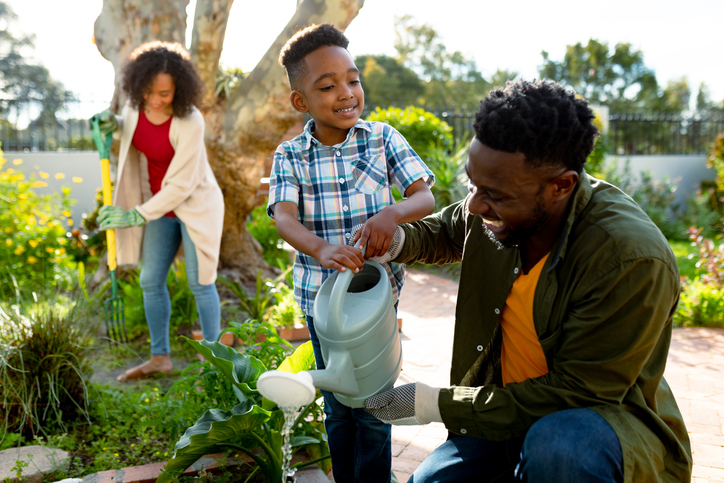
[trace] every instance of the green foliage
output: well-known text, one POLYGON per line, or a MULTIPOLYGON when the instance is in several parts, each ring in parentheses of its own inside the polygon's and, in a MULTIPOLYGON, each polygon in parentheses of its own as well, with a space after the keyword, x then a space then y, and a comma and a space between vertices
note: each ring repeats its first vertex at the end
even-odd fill
POLYGON ((394 107, 384 109, 378 108, 368 116, 367 121, 386 122, 400 132, 417 154, 425 160, 428 155, 429 150, 436 148, 448 149, 452 148, 452 128, 445 122, 441 120, 431 113, 417 107, 409 106, 403 109, 394 107))
POLYGON ((0 311, 0 397, 2 401, 0 416, 3 437, 10 432, 28 435, 43 434, 59 428, 63 430, 68 422, 79 416, 87 420, 89 392, 87 382, 91 371, 88 352, 92 341, 91 336, 93 327, 87 322, 89 314, 82 305, 63 301, 59 303, 44 303, 22 308, 16 306, 0 311))
POLYGON ((256 291, 253 297, 248 296, 244 288, 239 282, 231 280, 219 275, 218 280, 238 298, 240 307, 247 313, 250 318, 257 320, 263 320, 270 307, 275 303, 275 296, 276 288, 272 281, 265 279, 260 270, 257 275, 256 286, 256 291))
POLYGON ((467 177, 465 173, 465 164, 467 160, 468 145, 464 144, 463 146, 458 148, 451 154, 441 147, 434 147, 429 150, 426 160, 428 168, 435 174, 435 184, 430 188, 435 198, 435 210, 437 211, 465 197, 467 193, 466 182, 467 184, 467 177))
POLYGON ((694 280, 698 278, 703 271, 698 265, 698 248, 693 244, 687 241, 668 240, 676 259, 681 278, 686 278, 690 280, 694 280))
POLYGON ((716 180, 718 193, 724 193, 724 133, 717 136, 711 152, 707 158, 707 167, 715 169, 717 174, 716 180))
POLYGON ((263 205, 255 207, 251 212, 247 224, 247 228, 250 233, 262 246, 264 259, 271 265, 276 267, 283 268, 289 265, 290 254, 284 249, 283 242, 277 231, 275 220, 269 217, 266 212, 266 207, 263 205))
MULTIPOLYGON (((269 483, 281 483, 282 441, 281 431, 284 423, 284 416, 281 410, 275 408, 274 404, 263 399, 256 389, 256 380, 266 369, 260 361, 247 353, 241 354, 217 342, 186 340, 200 353, 232 384, 239 403, 229 410, 213 409, 206 412, 192 427, 188 428, 176 445, 173 457, 166 466, 158 481, 162 483, 170 481, 198 459, 215 448, 227 448, 245 453, 255 461, 269 483)), ((294 420, 291 444, 296 449, 306 445, 326 445, 326 436, 314 425, 305 419, 316 403, 312 402, 294 420)), ((307 344, 289 357, 299 360, 287 365, 307 371, 310 367, 302 367, 301 360, 309 361, 308 353, 311 349, 311 344, 307 344)))
POLYGON ((680 327, 685 326, 724 327, 724 288, 705 283, 701 280, 687 281, 683 283, 681 296, 678 309, 674 316, 674 325, 680 327))
POLYGON ((425 90, 425 86, 415 72, 399 63, 397 59, 384 55, 363 55, 355 58, 355 63, 360 71, 360 78, 365 94, 365 108, 372 109, 379 107, 386 108, 391 106, 400 107, 419 104, 420 98, 425 90))
MULTIPOLYGON (((36 174, 32 173, 29 179, 21 172, 12 167, 7 167, 4 171, 0 171, 0 231, 2 235, 0 243, 0 300, 6 300, 34 292, 40 292, 57 287, 63 289, 70 289, 76 264, 67 251, 69 240, 66 235, 65 224, 73 224, 70 211, 72 202, 69 188, 64 187, 61 194, 41 195, 35 190, 48 184, 41 180, 49 175, 40 171, 40 179, 36 179, 36 174)), ((7 163, 0 150, 0 169, 7 163)), ((11 165, 18 166, 22 164, 22 160, 16 158, 11 165)))
POLYGON ((297 322, 302 322, 305 318, 295 298, 293 288, 285 284, 277 284, 276 304, 271 309, 268 315, 274 326, 279 327, 294 327, 297 322))

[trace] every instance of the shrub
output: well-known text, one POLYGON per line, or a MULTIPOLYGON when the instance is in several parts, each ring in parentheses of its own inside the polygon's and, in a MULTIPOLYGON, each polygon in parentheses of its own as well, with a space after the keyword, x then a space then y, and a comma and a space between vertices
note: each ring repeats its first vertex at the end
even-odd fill
POLYGON ((268 216, 266 212, 266 206, 257 206, 251 211, 247 224, 247 228, 250 233, 260 244, 263 250, 263 257, 270 265, 284 269, 289 263, 290 255, 284 248, 283 241, 279 235, 277 230, 275 221, 268 216))
MULTIPOLYGON (((0 242, 0 300, 9 300, 14 297, 32 292, 42 292, 47 288, 56 287, 67 289, 71 287, 72 274, 76 267, 76 263, 67 251, 69 240, 66 235, 65 223, 72 227, 70 189, 65 186, 60 194, 39 195, 35 189, 48 185, 42 180, 48 177, 48 173, 34 173, 28 178, 21 172, 12 167, 7 167, 4 171, 0 171, 0 230, 3 235, 0 242)), ((8 163, 0 150, 0 169, 8 163)), ((22 164, 22 160, 16 159, 11 163, 17 167, 22 164)))
POLYGON ((410 145, 423 160, 427 159, 429 149, 438 148, 450 150, 453 146, 452 128, 445 122, 441 120, 431 113, 417 107, 409 106, 403 109, 392 107, 385 109, 377 108, 368 116, 367 120, 388 123, 402 134, 410 145))
POLYGON ((716 170, 717 174, 717 191, 720 193, 724 193, 724 133, 717 136, 711 152, 707 159, 707 166, 716 170))
POLYGON ((468 178, 465 172, 465 164, 467 159, 468 145, 466 144, 456 149, 451 155, 442 147, 434 147, 428 151, 427 164, 429 168, 435 175, 435 184, 430 188, 435 198, 435 210, 439 210, 465 197, 467 193, 466 183, 468 178))
POLYGON ((684 326, 693 326, 724 327, 724 288, 718 287, 713 284, 707 284, 701 280, 687 281, 683 283, 681 296, 678 309, 674 317, 674 325, 679 327, 684 326))
POLYGON ((3 410, 0 414, 0 423, 3 427, 3 435, 10 431, 28 435, 45 434, 48 430, 65 429, 67 423, 80 415, 88 420, 88 394, 87 381, 90 375, 88 353, 92 340, 88 314, 77 305, 64 302, 65 308, 59 304, 39 304, 27 310, 24 315, 16 305, 12 310, 0 310, 0 395, 3 410))

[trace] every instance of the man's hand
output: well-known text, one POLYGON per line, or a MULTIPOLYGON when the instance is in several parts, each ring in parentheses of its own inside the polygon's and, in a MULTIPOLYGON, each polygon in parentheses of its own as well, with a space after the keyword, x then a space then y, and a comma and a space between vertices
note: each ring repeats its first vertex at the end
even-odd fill
MULTIPOLYGON (((405 234, 404 230, 401 226, 397 226, 394 236, 386 252, 385 252, 380 256, 370 257, 369 260, 380 263, 386 263, 390 261, 394 261, 402 251, 405 241, 405 234)), ((356 226, 352 230, 353 240, 357 239, 356 234, 365 226, 361 224, 356 226)))
POLYGON ((108 133, 112 133, 116 131, 118 127, 118 123, 116 118, 113 112, 107 109, 99 113, 98 113, 91 117, 90 121, 98 120, 101 134, 105 137, 108 133))
POLYGON ((362 252, 357 248, 352 246, 327 244, 319 252, 318 260, 323 267, 342 271, 349 269, 356 273, 361 269, 364 263, 364 258, 362 252))
POLYGON ((352 242, 355 243, 359 240, 359 246, 366 246, 365 255, 365 259, 383 256, 388 250, 394 238, 398 225, 394 214, 392 210, 384 209, 367 220, 360 231, 353 237, 352 242))
POLYGON ((99 230, 104 231, 110 229, 116 229, 143 225, 146 221, 138 212, 135 208, 131 210, 126 211, 119 207, 115 206, 102 206, 99 210, 99 214, 97 220, 99 226, 99 230))
POLYGON ((385 423, 399 425, 416 425, 427 424, 431 422, 443 422, 440 414, 438 400, 440 389, 419 382, 400 386, 373 396, 365 400, 365 410, 385 423))

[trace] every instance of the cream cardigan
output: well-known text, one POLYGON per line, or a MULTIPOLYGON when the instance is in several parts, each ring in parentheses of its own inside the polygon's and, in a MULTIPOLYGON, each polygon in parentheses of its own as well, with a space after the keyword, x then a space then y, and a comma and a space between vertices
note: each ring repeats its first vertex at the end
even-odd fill
MULTIPOLYGON (((208 162, 204 139, 204 120, 199 110, 194 107, 191 113, 182 118, 173 116, 170 127, 169 138, 175 153, 162 182, 160 191, 151 196, 148 180, 147 162, 145 156, 132 146, 132 139, 138 122, 139 111, 126 104, 119 120, 121 134, 117 182, 114 191, 114 204, 126 210, 136 208, 147 222, 160 218, 171 210, 184 223, 196 248, 200 284, 209 285, 216 281, 224 214, 223 196, 208 162)), ((143 226, 116 230, 117 257, 119 265, 138 264, 141 256, 143 226)))

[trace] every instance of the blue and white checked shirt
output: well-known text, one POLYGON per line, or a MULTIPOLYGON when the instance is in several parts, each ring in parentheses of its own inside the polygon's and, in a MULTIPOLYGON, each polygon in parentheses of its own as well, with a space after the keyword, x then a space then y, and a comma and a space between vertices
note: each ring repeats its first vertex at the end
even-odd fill
MULTIPOLYGON (((364 222, 394 201, 390 188, 392 183, 403 193, 414 182, 422 177, 430 187, 434 182, 434 176, 398 131, 386 123, 358 121, 343 143, 332 147, 325 146, 313 137, 314 121, 310 120, 301 134, 292 140, 283 143, 277 148, 271 172, 267 212, 273 219, 275 202, 290 201, 297 204, 300 222, 310 231, 331 243, 341 245, 351 241, 353 227, 364 222)), ((314 298, 322 283, 334 270, 325 268, 313 257, 297 252, 294 267, 294 290, 296 299, 305 315, 313 315, 314 298)), ((395 301, 404 282, 404 264, 389 263, 385 265, 392 284, 395 301)))

